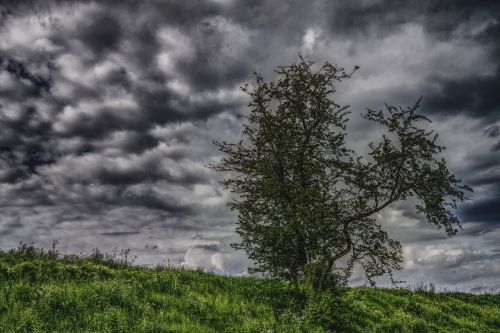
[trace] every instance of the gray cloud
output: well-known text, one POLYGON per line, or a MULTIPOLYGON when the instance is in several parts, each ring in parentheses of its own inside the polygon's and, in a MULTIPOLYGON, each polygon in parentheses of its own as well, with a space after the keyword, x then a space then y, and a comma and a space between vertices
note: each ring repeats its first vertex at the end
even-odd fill
POLYGON ((212 0, 197 2, 161 1, 23 1, 0 4, 0 219, 1 247, 14 247, 19 240, 49 246, 52 239, 59 239, 66 251, 80 252, 98 246, 108 251, 116 246, 131 248, 139 256, 138 263, 157 263, 167 259, 189 266, 203 266, 221 273, 242 274, 248 262, 244 254, 232 252, 227 245, 234 240, 234 215, 223 206, 231 197, 217 186, 217 176, 204 167, 220 158, 212 140, 237 141, 247 101, 239 86, 250 81, 255 70, 272 80, 274 67, 295 61, 299 52, 311 60, 335 62, 347 68, 360 64, 361 70, 337 90, 339 102, 352 105, 349 144, 362 152, 367 141, 375 140, 381 132, 358 117, 365 107, 379 108, 384 102, 407 105, 424 95, 422 111, 434 120, 431 127, 441 134, 440 141, 449 148, 445 153, 451 169, 475 188, 475 195, 458 212, 466 224, 457 244, 420 219, 409 204, 392 207, 379 218, 405 246, 408 259, 406 274, 413 283, 430 276, 443 286, 479 290, 499 287, 491 280, 498 268, 497 246, 492 240, 500 229, 500 221, 496 213, 500 198, 499 121, 500 5, 490 1, 408 1, 376 0, 295 2, 212 0))

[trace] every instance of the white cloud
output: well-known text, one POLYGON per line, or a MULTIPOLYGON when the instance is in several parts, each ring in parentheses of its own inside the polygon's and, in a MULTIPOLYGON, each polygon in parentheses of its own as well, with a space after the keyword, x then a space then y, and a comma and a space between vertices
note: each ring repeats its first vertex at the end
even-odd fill
POLYGON ((305 31, 302 42, 302 48, 301 46, 302 51, 306 54, 310 54, 313 50, 315 46, 317 38, 320 36, 321 32, 319 29, 315 28, 309 28, 305 31))
POLYGON ((172 74, 175 70, 176 61, 180 59, 185 59, 191 57, 193 50, 190 37, 179 30, 171 27, 163 27, 158 32, 158 38, 160 42, 161 51, 157 56, 158 67, 167 74, 172 74))

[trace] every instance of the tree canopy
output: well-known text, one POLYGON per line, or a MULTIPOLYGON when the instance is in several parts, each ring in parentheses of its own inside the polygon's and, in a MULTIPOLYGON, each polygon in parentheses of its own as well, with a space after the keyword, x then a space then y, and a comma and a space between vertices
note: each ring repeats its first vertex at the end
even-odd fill
POLYGON ((403 260, 401 244, 396 240, 391 239, 375 218, 376 214, 393 203, 414 197, 417 211, 438 228, 443 228, 447 235, 453 236, 461 226, 453 211, 458 201, 462 201, 466 192, 471 190, 452 174, 440 154, 444 148, 437 143, 438 134, 424 128, 429 119, 417 113, 421 100, 409 107, 386 106, 384 110, 367 110, 363 117, 385 128, 386 132, 378 141, 369 143, 367 156, 360 155, 346 146, 346 124, 350 108, 336 102, 336 84, 351 77, 358 67, 351 72, 327 62, 319 68, 302 58, 295 64, 278 67, 276 81, 268 82, 257 72, 253 84, 242 87, 249 97, 249 113, 244 124, 241 141, 236 143, 220 142, 215 143, 223 154, 222 160, 212 168, 225 174, 221 184, 237 195, 228 205, 238 212, 237 231, 242 240, 233 247, 246 251, 255 264, 253 271, 292 281, 310 280, 316 288, 322 288, 333 283, 346 282, 356 264, 362 267, 368 280, 372 283, 374 277, 400 269, 403 260))

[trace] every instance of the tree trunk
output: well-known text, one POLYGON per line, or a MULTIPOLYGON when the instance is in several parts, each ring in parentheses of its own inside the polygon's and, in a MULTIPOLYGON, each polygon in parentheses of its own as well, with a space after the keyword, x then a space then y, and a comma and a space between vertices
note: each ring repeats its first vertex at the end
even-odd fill
POLYGON ((298 229, 297 231, 297 240, 296 238, 297 245, 296 243, 297 249, 297 265, 299 269, 299 270, 303 271, 304 266, 307 264, 307 256, 305 246, 305 242, 304 238, 302 234, 298 229))
POLYGON ((346 255, 350 252, 352 248, 351 242, 349 239, 347 246, 344 250, 337 254, 332 256, 329 260, 323 272, 319 286, 320 290, 322 290, 326 287, 325 285, 328 275, 331 271, 336 260, 340 259, 346 255))

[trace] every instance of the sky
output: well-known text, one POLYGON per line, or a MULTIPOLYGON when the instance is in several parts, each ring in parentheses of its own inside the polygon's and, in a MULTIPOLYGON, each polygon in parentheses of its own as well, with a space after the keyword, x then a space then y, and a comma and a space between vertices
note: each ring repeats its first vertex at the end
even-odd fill
MULTIPOLYGON (((376 216, 379 222, 404 246, 405 266, 395 277, 412 285, 433 283, 437 288, 477 292, 500 291, 500 3, 496 1, 461 0, 452 1, 414 0, 290 1, 239 0, 161 1, 32 1, 0 1, 0 249, 10 249, 22 242, 49 249, 55 239, 61 252, 88 253, 96 247, 104 251, 129 249, 139 265, 166 264, 199 267, 221 274, 244 275, 249 262, 244 253, 232 250, 228 244, 237 241, 235 227, 236 215, 225 206, 232 196, 218 186, 219 176, 205 166, 221 159, 213 141, 239 141, 249 98, 238 88, 252 81, 255 70, 271 81, 276 78, 273 68, 297 62, 298 54, 319 64, 327 61, 349 69, 361 66, 351 79, 340 84, 335 98, 341 104, 351 104, 347 144, 362 153, 368 142, 378 139, 383 131, 360 117, 367 107, 378 110, 385 104, 412 105, 423 95, 421 112, 433 121, 429 126, 439 134, 439 143, 447 147, 443 154, 451 171, 475 190, 457 212, 464 228, 452 239, 426 222, 409 203, 394 204, 376 216)), ((353 277, 352 284, 366 283, 358 271, 353 277)), ((388 279, 379 279, 379 286, 388 285, 388 279)))

